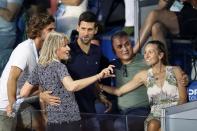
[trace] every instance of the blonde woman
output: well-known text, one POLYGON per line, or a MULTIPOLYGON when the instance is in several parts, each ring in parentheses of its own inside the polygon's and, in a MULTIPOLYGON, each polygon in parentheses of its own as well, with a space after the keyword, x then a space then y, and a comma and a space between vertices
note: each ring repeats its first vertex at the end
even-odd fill
POLYGON ((28 96, 31 90, 35 85, 39 85, 44 89, 41 89, 45 91, 49 90, 52 91, 52 95, 60 97, 62 103, 58 105, 46 105, 47 119, 47 131, 54 131, 58 130, 60 131, 64 130, 69 131, 80 131, 80 119, 81 119, 77 103, 76 102, 75 97, 73 92, 80 90, 93 83, 100 79, 113 76, 111 73, 113 73, 112 65, 111 65, 103 70, 98 74, 94 76, 79 80, 74 81, 69 74, 66 66, 59 61, 64 60, 68 60, 70 55, 69 41, 65 35, 57 32, 51 32, 47 37, 44 42, 43 46, 41 50, 39 59, 38 64, 23 87, 21 91, 21 97, 28 96))
POLYGON ((134 90, 144 84, 147 88, 147 92, 151 108, 151 111, 148 117, 145 122, 145 130, 152 131, 160 131, 160 126, 161 109, 179 104, 184 104, 187 100, 186 89, 184 85, 182 83, 182 72, 180 68, 173 66, 168 66, 167 64, 166 53, 164 44, 159 41, 150 41, 145 47, 145 49, 144 58, 146 62, 151 68, 147 70, 144 70, 135 75, 132 80, 131 80, 120 88, 113 88, 102 85, 99 85, 101 89, 102 89, 107 92, 115 95, 120 96, 126 93, 134 90))

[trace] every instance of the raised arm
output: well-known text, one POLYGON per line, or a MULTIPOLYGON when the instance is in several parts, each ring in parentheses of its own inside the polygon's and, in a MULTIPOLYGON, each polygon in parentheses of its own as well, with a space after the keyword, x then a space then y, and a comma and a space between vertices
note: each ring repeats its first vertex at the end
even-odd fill
POLYGON ((113 67, 115 66, 111 65, 109 66, 108 67, 108 68, 103 69, 100 73, 91 77, 86 78, 78 80, 73 81, 73 79, 69 76, 64 77, 62 81, 63 84, 65 88, 69 91, 74 91, 72 92, 80 90, 95 82, 100 80, 104 78, 110 77, 114 77, 113 72, 113 67))
POLYGON ((0 7, 0 16, 4 18, 6 21, 10 21, 10 22, 14 20, 16 17, 19 11, 20 11, 21 5, 16 3, 9 3, 8 1, 7 6, 8 7, 4 8, 0 7))
POLYGON ((132 91, 137 88, 141 85, 145 83, 146 73, 145 71, 142 71, 140 72, 134 76, 132 80, 131 80, 127 83, 119 88, 111 87, 104 85, 102 85, 100 86, 102 90, 106 91, 107 93, 115 95, 120 96, 131 91, 132 91))
POLYGON ((183 80, 182 76, 183 78, 182 73, 182 72, 181 68, 177 67, 174 67, 174 71, 177 81, 179 96, 179 104, 182 104, 187 102, 187 93, 185 85, 182 83, 182 78, 183 80))

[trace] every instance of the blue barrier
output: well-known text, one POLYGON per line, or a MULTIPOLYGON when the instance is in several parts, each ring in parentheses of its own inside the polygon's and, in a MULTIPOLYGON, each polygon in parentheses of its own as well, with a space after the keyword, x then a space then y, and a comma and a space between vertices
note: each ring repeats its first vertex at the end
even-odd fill
POLYGON ((191 101, 196 101, 197 99, 197 81, 194 81, 190 83, 187 89, 188 95, 188 99, 191 103, 191 101))

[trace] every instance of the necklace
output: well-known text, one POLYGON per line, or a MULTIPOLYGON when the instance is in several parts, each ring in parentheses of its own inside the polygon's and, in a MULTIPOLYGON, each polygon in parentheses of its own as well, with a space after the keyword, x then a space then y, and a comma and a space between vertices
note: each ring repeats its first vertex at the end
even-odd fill
POLYGON ((155 78, 156 85, 158 85, 158 87, 163 87, 164 82, 166 73, 165 74, 165 70, 161 70, 160 72, 154 73, 153 74, 154 80, 155 78))
POLYGON ((166 67, 162 68, 160 67, 159 69, 154 71, 153 74, 154 77, 156 82, 160 84, 158 85, 162 85, 162 82, 165 76, 166 69, 164 68, 166 67))
POLYGON ((160 77, 155 77, 156 82, 159 78, 160 77))
POLYGON ((153 74, 156 81, 160 80, 160 78, 161 80, 164 75, 164 71, 162 72, 153 74))

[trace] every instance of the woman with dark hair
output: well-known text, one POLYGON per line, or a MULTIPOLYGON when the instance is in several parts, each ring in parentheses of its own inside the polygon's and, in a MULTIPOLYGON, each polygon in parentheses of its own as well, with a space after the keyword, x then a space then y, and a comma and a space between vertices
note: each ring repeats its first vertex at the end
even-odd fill
POLYGON ((147 70, 143 70, 134 76, 132 80, 131 80, 126 84, 119 88, 113 88, 106 86, 100 84, 100 88, 108 93, 120 96, 126 93, 134 90, 144 84, 147 88, 147 92, 151 109, 151 111, 148 117, 145 122, 145 130, 152 131, 159 131, 161 126, 160 121, 161 113, 161 109, 164 108, 181 104, 185 103, 187 100, 186 89, 184 85, 182 84, 181 80, 182 76, 182 72, 180 68, 175 66, 170 66, 166 65, 168 64, 166 57, 166 51, 165 47, 163 43, 159 41, 149 41, 147 45, 145 46, 145 50, 144 57, 145 61, 151 68, 147 70))

